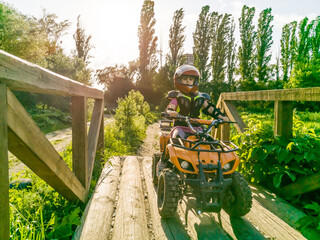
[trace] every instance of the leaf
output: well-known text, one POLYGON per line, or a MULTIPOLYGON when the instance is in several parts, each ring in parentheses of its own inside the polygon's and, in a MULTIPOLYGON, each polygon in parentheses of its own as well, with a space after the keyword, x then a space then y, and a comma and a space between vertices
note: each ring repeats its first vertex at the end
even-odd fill
POLYGON ((312 202, 312 204, 305 205, 304 208, 312 210, 316 211, 314 212, 318 214, 320 213, 320 205, 316 202, 312 202))
POLYGON ((287 159, 289 154, 289 153, 290 152, 285 149, 281 148, 281 149, 278 154, 277 157, 279 162, 281 163, 287 159))
POLYGON ((293 156, 294 160, 298 162, 298 163, 302 160, 304 159, 304 155, 302 154, 294 154, 293 156))
POLYGON ((293 142, 290 142, 287 146, 286 149, 291 151, 292 150, 292 146, 296 143, 293 142))
POLYGON ((289 171, 285 171, 285 173, 289 176, 293 183, 296 179, 296 176, 292 173, 289 171))
POLYGON ((277 173, 273 178, 273 183, 276 188, 280 188, 279 187, 281 183, 282 178, 284 174, 282 173, 277 173))

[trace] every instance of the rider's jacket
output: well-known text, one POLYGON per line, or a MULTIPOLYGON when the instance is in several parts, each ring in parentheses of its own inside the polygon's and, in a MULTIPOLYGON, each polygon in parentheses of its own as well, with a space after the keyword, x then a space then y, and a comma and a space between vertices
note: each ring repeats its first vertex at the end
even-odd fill
MULTIPOLYGON (((170 109, 176 111, 182 115, 191 117, 196 118, 198 118, 200 114, 200 111, 203 105, 205 100, 211 101, 210 100, 209 94, 197 92, 195 93, 191 93, 190 95, 186 95, 179 91, 175 90, 168 92, 167 98, 170 100, 176 99, 177 101, 177 108, 175 109, 170 109)), ((180 125, 184 126, 185 124, 186 126, 185 122, 175 121, 174 124, 175 126, 180 125)))
POLYGON ((199 92, 193 93, 189 95, 186 95, 179 91, 173 90, 168 93, 167 97, 170 101, 171 100, 176 98, 177 100, 178 105, 176 111, 181 114, 185 116, 193 117, 194 118, 199 117, 201 109, 205 100, 209 100, 210 102, 210 98, 208 94, 199 92))

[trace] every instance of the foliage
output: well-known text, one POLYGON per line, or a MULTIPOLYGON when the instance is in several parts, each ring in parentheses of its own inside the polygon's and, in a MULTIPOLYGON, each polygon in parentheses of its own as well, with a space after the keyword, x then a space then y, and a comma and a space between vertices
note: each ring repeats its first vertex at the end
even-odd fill
POLYGON ((239 154, 242 160, 241 172, 252 181, 263 185, 273 189, 278 188, 294 181, 300 176, 311 175, 320 170, 320 165, 317 160, 320 156, 319 152, 317 150, 320 146, 320 138, 315 134, 314 130, 305 128, 302 122, 296 119, 294 121, 294 137, 289 141, 282 139, 273 137, 272 127, 266 124, 262 124, 260 120, 250 118, 248 121, 248 129, 245 133, 234 136, 234 141, 239 145, 240 149, 239 154), (270 184, 272 180, 273 184, 270 184))
POLYGON ((271 59, 271 54, 270 52, 272 43, 273 43, 272 37, 273 29, 272 31, 273 25, 271 25, 271 21, 273 20, 273 16, 271 14, 271 8, 267 8, 261 12, 258 20, 257 39, 256 43, 257 55, 257 68, 256 70, 260 89, 265 89, 266 87, 266 83, 269 78, 270 74, 269 63, 271 59))
POLYGON ((235 27, 234 19, 232 17, 230 25, 230 30, 227 37, 227 43, 228 41, 227 48, 227 54, 226 59, 227 67, 226 71, 227 75, 228 91, 232 91, 230 92, 236 91, 234 76, 236 65, 236 48, 235 39, 234 35, 235 27))
MULTIPOLYGON (((11 176, 11 181, 23 178, 28 178, 32 180, 33 184, 30 188, 20 190, 14 189, 10 189, 10 200, 10 216, 11 226, 10 239, 68 239, 72 236, 76 226, 80 224, 80 216, 84 206, 78 202, 71 203, 64 198, 41 179, 29 170, 25 170, 23 174, 19 173, 11 176)), ((72 162, 71 153, 71 147, 69 146, 62 154, 64 159, 70 167, 72 162)))
POLYGON ((196 28, 193 34, 193 39, 194 45, 193 50, 194 62, 194 66, 197 67, 200 72, 201 76, 200 82, 203 83, 209 81, 210 74, 209 69, 210 69, 209 58, 209 53, 212 36, 211 24, 211 20, 210 7, 207 5, 202 8, 197 21, 196 28))
POLYGON ((224 14, 212 13, 212 27, 213 31, 212 36, 213 36, 211 49, 212 49, 211 63, 212 69, 212 80, 213 84, 216 88, 216 90, 220 90, 225 78, 226 61, 228 46, 228 35, 230 30, 231 18, 231 14, 224 14))
POLYGON ((310 204, 308 204, 304 206, 305 210, 306 208, 309 214, 306 216, 299 219, 297 223, 300 227, 301 232, 302 231, 307 228, 311 226, 313 228, 318 230, 319 232, 320 228, 320 206, 318 202, 313 202, 310 204))
POLYGON ((141 11, 140 20, 140 24, 138 29, 139 45, 139 77, 137 83, 138 90, 146 97, 148 101, 152 100, 153 96, 153 82, 155 71, 158 65, 158 61, 156 55, 157 42, 158 38, 155 36, 155 31, 154 27, 156 22, 154 15, 154 1, 148 0, 144 0, 143 5, 141 11))
POLYGON ((122 141, 126 144, 132 146, 133 149, 136 149, 144 138, 145 134, 146 126, 151 123, 155 120, 154 116, 150 112, 150 108, 148 104, 144 100, 144 98, 140 92, 136 92, 132 90, 128 95, 118 100, 118 107, 116 110, 115 118, 119 136, 122 141))
POLYGON ((50 107, 43 107, 40 105, 36 106, 38 107, 28 108, 27 110, 30 115, 35 122, 42 131, 42 132, 47 133, 61 129, 71 126, 71 121, 70 114, 62 112, 60 110, 50 107))
POLYGON ((169 59, 168 64, 174 66, 174 68, 181 65, 184 61, 183 52, 183 46, 186 36, 182 33, 184 33, 185 27, 182 26, 182 22, 184 15, 184 11, 182 7, 181 9, 177 10, 174 12, 173 21, 172 25, 170 26, 169 33, 169 43, 170 53, 171 53, 168 57, 169 59))
POLYGON ((81 26, 80 23, 80 14, 77 18, 77 28, 75 33, 73 36, 74 39, 76 44, 77 57, 84 60, 82 61, 86 64, 87 64, 90 62, 88 61, 92 56, 89 55, 89 51, 93 48, 93 46, 90 42, 92 35, 86 36, 85 31, 81 26))
POLYGON ((244 5, 242 9, 242 13, 239 19, 240 36, 241 44, 238 51, 239 69, 240 75, 240 90, 255 90, 254 71, 255 67, 254 62, 255 55, 254 54, 254 46, 256 35, 257 34, 254 29, 253 19, 255 12, 255 8, 253 7, 251 8, 245 5, 244 5))

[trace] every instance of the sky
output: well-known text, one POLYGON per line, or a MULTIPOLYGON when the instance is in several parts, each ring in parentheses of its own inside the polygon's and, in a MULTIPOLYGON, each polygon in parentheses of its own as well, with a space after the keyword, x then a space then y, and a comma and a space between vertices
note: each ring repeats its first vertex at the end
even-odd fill
MULTIPOLYGON (((45 8, 47 12, 56 14, 58 17, 58 21, 68 20, 72 23, 66 34, 62 39, 62 46, 68 55, 76 47, 72 36, 76 29, 77 16, 81 15, 81 24, 87 35, 92 35, 91 43, 96 47, 90 51, 93 57, 90 64, 93 69, 99 69, 117 64, 125 64, 139 57, 138 45, 139 46, 137 33, 140 22, 140 14, 143 0, 28 0, 0 0, 9 4, 21 13, 39 18, 42 16, 42 9, 45 8)), ((203 6, 209 5, 211 11, 215 11, 221 13, 229 13, 233 15, 236 25, 236 41, 239 46, 239 36, 238 19, 240 16, 243 5, 256 8, 254 22, 257 23, 259 14, 263 9, 272 8, 272 12, 274 19, 272 55, 274 60, 279 51, 281 32, 283 26, 292 21, 299 21, 307 16, 311 21, 320 15, 320 0, 155 0, 155 15, 156 23, 155 27, 156 33, 159 39, 158 44, 158 48, 163 50, 164 55, 169 52, 168 42, 169 38, 169 29, 172 23, 172 18, 175 11, 183 7, 185 14, 183 25, 187 27, 185 30, 186 40, 184 46, 184 53, 192 53, 192 49, 193 43, 192 34, 195 30, 196 22, 203 6)))

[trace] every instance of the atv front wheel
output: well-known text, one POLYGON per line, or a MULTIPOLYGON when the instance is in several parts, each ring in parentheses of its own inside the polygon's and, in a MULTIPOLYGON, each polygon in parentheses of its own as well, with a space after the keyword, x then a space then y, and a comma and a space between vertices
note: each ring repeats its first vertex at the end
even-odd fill
POLYGON ((173 216, 176 211, 179 199, 180 198, 179 183, 178 175, 170 169, 163 169, 159 177, 157 192, 158 209, 161 216, 161 217, 165 218, 169 218, 173 216))
POLYGON ((152 159, 152 176, 153 184, 156 185, 158 184, 157 169, 157 165, 160 159, 162 154, 160 153, 154 153, 152 159))
POLYGON ((222 206, 223 208, 230 216, 237 217, 243 216, 249 212, 252 206, 252 194, 249 186, 247 182, 241 174, 235 171, 232 175, 232 185, 228 188, 226 189, 222 206))

